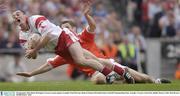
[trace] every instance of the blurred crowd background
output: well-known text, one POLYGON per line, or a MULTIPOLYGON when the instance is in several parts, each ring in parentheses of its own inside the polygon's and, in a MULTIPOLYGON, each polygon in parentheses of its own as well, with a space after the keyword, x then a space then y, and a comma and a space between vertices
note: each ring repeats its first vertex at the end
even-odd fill
MULTIPOLYGON (((110 58, 114 58, 120 63, 126 66, 128 66, 136 70, 140 71, 144 73, 148 73, 146 64, 147 60, 147 41, 145 40, 152 39, 157 40, 165 39, 169 39, 173 40, 178 41, 180 40, 180 0, 93 0, 92 11, 92 15, 96 23, 96 43, 103 53, 105 55, 110 58)), ((16 71, 25 71, 24 64, 21 64, 21 54, 22 50, 18 43, 18 33, 15 26, 12 24, 12 20, 11 13, 16 10, 21 10, 25 12, 28 16, 39 14, 46 16, 50 21, 58 25, 60 24, 61 20, 66 19, 72 19, 76 23, 78 32, 81 32, 83 28, 87 25, 87 22, 81 11, 82 8, 80 0, 0 0, 0 53, 2 57, 6 54, 14 56, 14 62, 11 62, 7 70, 11 70, 14 72, 6 72, 6 77, 12 77, 16 71)), ((180 67, 179 60, 177 57, 176 67, 177 69, 173 71, 176 79, 180 78, 180 67)), ((2 82, 4 79, 2 77, 2 82)), ((7 79, 4 80, 8 81, 7 79)))

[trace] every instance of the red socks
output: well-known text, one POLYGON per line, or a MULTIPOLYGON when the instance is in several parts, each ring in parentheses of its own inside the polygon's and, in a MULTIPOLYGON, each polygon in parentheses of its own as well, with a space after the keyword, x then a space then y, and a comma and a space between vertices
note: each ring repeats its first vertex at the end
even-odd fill
POLYGON ((102 71, 100 72, 106 76, 113 71, 111 71, 111 70, 105 67, 104 67, 102 71))
POLYGON ((114 64, 113 67, 113 69, 111 69, 117 73, 122 76, 124 74, 125 70, 121 67, 117 65, 114 64))
POLYGON ((125 72, 124 68, 123 68, 119 66, 114 64, 112 69, 111 71, 109 68, 105 67, 104 66, 103 70, 100 72, 106 76, 110 73, 112 72, 113 69, 113 71, 122 76, 123 76, 124 72, 125 72))

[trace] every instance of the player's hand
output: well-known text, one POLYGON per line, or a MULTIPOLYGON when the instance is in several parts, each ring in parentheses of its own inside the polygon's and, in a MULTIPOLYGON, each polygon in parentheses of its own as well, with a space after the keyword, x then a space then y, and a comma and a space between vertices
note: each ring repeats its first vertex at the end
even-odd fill
POLYGON ((26 58, 30 59, 33 58, 31 59, 36 59, 37 55, 37 52, 33 49, 28 49, 30 50, 26 50, 26 54, 25 55, 26 58))
POLYGON ((31 77, 31 74, 28 72, 18 72, 16 75, 27 77, 31 77))
POLYGON ((84 2, 83 6, 83 10, 82 10, 85 15, 86 15, 90 14, 91 10, 91 8, 92 2, 90 1, 86 1, 88 2, 84 2))

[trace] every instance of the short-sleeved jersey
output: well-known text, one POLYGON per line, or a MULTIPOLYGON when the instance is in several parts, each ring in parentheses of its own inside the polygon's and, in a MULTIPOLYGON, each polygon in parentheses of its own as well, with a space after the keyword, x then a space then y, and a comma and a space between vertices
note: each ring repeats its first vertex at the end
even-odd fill
POLYGON ((27 18, 27 24, 28 24, 30 28, 30 29, 26 32, 30 34, 33 33, 37 33, 41 35, 42 36, 46 34, 48 34, 50 38, 50 40, 46 46, 45 46, 47 49, 54 50, 55 46, 57 45, 58 39, 62 31, 62 29, 58 26, 57 26, 49 21, 49 20, 44 17, 45 16, 39 15, 34 15, 32 16, 27 18))

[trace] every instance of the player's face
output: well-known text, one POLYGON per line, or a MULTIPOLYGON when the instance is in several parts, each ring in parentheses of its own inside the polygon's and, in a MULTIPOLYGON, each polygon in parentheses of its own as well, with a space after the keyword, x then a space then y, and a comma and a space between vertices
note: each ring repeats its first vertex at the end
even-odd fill
POLYGON ((12 15, 14 23, 19 26, 23 29, 27 29, 26 26, 27 28, 26 19, 26 15, 23 15, 25 14, 21 11, 20 10, 13 12, 13 14, 12 15))
POLYGON ((69 23, 65 23, 60 26, 63 28, 67 28, 75 32, 76 32, 76 27, 71 26, 69 23))
POLYGON ((68 23, 65 23, 60 26, 63 28, 67 28, 71 30, 72 30, 72 26, 68 23))

